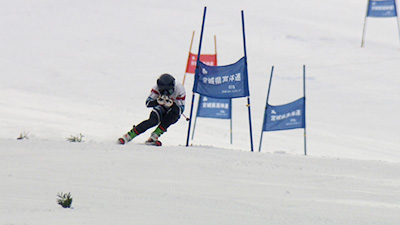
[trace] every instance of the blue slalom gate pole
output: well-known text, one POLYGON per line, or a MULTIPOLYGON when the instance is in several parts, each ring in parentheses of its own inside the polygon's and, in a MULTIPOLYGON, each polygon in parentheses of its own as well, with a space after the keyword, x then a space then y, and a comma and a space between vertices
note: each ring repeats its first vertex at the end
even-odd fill
MULTIPOLYGON (((195 139, 194 138, 194 135, 197 122, 197 120, 199 109, 199 103, 197 109, 197 110, 194 122, 192 134, 191 140, 195 139)), ((201 96, 200 97, 201 99, 201 96)))
MULTIPOLYGON (((398 28, 399 36, 399 42, 400 40, 400 29, 399 16, 397 15, 396 17, 398 27, 397 25, 398 28)), ((397 6, 396 1, 394 1, 394 2, 394 6, 395 8, 394 9, 397 14, 397 6)))
MULTIPOLYGON (((202 41, 204 28, 206 13, 206 11, 207 7, 204 7, 204 11, 203 16, 202 25, 200 39, 198 52, 198 56, 196 64, 197 65, 199 65, 201 50, 202 41)), ((188 129, 186 144, 186 147, 189 146, 190 131, 191 127, 192 116, 193 112, 193 108, 195 96, 194 92, 192 92, 192 97, 191 106, 188 129)), ((197 74, 198 69, 196 65, 196 67, 195 74, 197 74)))
POLYGON ((259 152, 261 151, 262 141, 264 129, 263 129, 265 122, 265 111, 267 108, 269 99, 270 91, 272 80, 273 73, 274 69, 274 66, 272 66, 270 78, 269 85, 267 93, 266 102, 264 113, 263 123, 262 124, 260 140, 259 147, 259 152))
POLYGON ((306 90, 305 75, 306 67, 307 66, 303 65, 303 87, 304 103, 304 155, 307 155, 306 140, 306 90))
MULTIPOLYGON (((247 54, 246 47, 245 30, 244 17, 244 13, 242 9, 241 13, 242 19, 242 24, 243 40, 244 46, 245 64, 246 73, 248 76, 247 63, 247 54)), ((251 150, 253 153, 253 139, 252 130, 251 115, 250 102, 250 98, 251 97, 247 96, 247 103, 249 118, 249 122, 250 136, 250 140, 251 150)))
POLYGON ((230 144, 231 144, 233 143, 232 138, 233 140, 232 134, 233 130, 232 123, 232 116, 233 118, 232 113, 232 100, 231 98, 229 102, 230 106, 230 144))

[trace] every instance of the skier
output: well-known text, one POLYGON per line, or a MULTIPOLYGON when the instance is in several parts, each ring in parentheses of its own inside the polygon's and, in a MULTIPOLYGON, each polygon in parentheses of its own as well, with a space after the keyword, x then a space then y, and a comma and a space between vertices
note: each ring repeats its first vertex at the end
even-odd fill
POLYGON ((175 82, 175 78, 169 74, 162 74, 157 80, 157 84, 153 87, 149 96, 146 101, 146 106, 153 108, 148 119, 135 126, 128 132, 118 139, 120 144, 125 144, 130 141, 138 135, 144 132, 150 128, 158 125, 156 129, 151 134, 150 138, 146 142, 146 144, 160 146, 163 144, 157 139, 165 132, 166 132, 168 127, 178 121, 185 108, 185 90, 182 84, 175 82))

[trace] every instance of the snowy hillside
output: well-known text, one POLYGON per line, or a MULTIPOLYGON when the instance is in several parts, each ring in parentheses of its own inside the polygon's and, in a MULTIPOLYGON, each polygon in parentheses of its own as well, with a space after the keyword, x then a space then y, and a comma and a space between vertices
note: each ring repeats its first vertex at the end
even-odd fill
POLYGON ((276 154, 252 153, 211 148, 192 147, 189 151, 186 147, 165 147, 159 148, 133 144, 126 148, 117 148, 111 143, 100 144, 96 143, 73 144, 66 142, 29 140, 19 143, 9 140, 1 142, 1 189, 0 224, 31 224, 35 225, 52 224, 149 224, 298 224, 398 224, 400 220, 399 165, 373 161, 347 160, 327 158, 303 157, 276 154), (72 209, 65 209, 56 204, 56 194, 62 191, 71 193, 73 198, 72 209))
MULTIPOLYGON (((1 2, 0 11, 0 69, 0 201, 0 224, 236 224, 399 224, 400 146, 397 114, 400 110, 400 44, 396 18, 368 18, 365 46, 360 48, 367 0, 281 1, 148 1, 138 0, 132 1, 18 0, 1 2), (240 11, 244 9, 254 145, 257 152, 271 67, 275 67, 270 98, 270 104, 285 104, 302 96, 302 66, 306 64, 307 130, 307 157, 303 156, 303 130, 296 130, 264 133, 261 153, 250 152, 248 117, 245 99, 233 99, 233 144, 229 144, 229 121, 199 118, 197 122, 196 135, 189 148, 184 147, 188 124, 183 118, 161 137, 165 147, 155 148, 141 145, 150 136, 150 131, 138 137, 126 146, 115 145, 117 138, 148 117, 150 110, 143 105, 159 74, 169 72, 179 81, 183 79, 192 31, 196 31, 192 52, 197 53, 204 5, 207 10, 202 53, 214 53, 214 34, 217 38, 218 61, 220 65, 233 63, 244 55, 240 11), (65 210, 56 204, 55 197, 60 191, 71 192, 74 198, 74 210, 65 210), (84 136, 84 143, 68 143, 65 139, 81 132, 84 136), (29 139, 20 141, 15 138, 27 131, 29 139)), ((193 76, 188 74, 185 86, 187 95, 185 116, 189 116, 193 76)))

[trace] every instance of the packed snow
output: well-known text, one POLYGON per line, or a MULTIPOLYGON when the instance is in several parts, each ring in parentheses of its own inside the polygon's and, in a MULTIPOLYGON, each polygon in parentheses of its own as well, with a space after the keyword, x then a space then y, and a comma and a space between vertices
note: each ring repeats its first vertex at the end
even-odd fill
MULTIPOLYGON (((400 121, 397 116, 400 111, 400 45, 397 18, 367 18, 365 44, 360 48, 367 1, 325 0, 283 1, 160 1, 136 1, 17 0, 1 2, 0 11, 0 69, 0 225, 107 224, 361 224, 400 224, 400 121), (241 18, 241 10, 244 11, 247 50, 254 152, 250 151, 249 121, 245 98, 233 99, 233 143, 230 145, 230 125, 228 120, 198 118, 194 138, 186 148, 188 122, 183 118, 161 136, 162 148, 143 145, 153 129, 139 136, 127 145, 117 145, 117 138, 148 117, 150 111, 144 103, 158 76, 163 73, 170 73, 179 81, 183 80, 192 34, 195 30, 192 52, 197 54, 204 6, 208 6, 201 53, 214 54, 214 34, 216 38, 219 66, 234 63, 244 55, 241 18), (262 152, 258 152, 267 91, 272 65, 274 69, 269 103, 276 105, 289 103, 303 95, 302 66, 306 65, 307 156, 304 155, 304 129, 263 133, 262 152), (59 192, 72 193, 72 208, 62 208, 56 201, 59 192), (83 134, 83 141, 72 143, 66 139, 83 134)), ((185 116, 189 117, 192 96, 193 74, 186 74, 185 86, 187 95, 185 116)))

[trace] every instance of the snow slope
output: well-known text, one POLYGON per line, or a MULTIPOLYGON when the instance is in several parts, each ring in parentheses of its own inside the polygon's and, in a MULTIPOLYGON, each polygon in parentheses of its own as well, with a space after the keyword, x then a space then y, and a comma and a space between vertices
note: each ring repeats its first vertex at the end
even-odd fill
POLYGON ((121 148, 109 143, 70 143, 66 142, 33 140, 19 142, 9 140, 1 142, 1 201, 0 212, 1 224, 396 224, 400 221, 399 172, 400 165, 374 161, 347 160, 328 158, 302 157, 282 154, 257 153, 200 147, 169 147, 158 148, 135 144, 121 148), (73 198, 72 209, 65 209, 56 204, 56 194, 62 191, 71 193, 73 198))
MULTIPOLYGON (((396 18, 381 19, 368 18, 365 48, 360 48, 366 1, 356 0, 349 2, 344 0, 267 2, 251 1, 136 1, 15 0, 1 3, 0 12, 0 69, 0 201, 0 224, 283 224, 399 224, 400 146, 397 115, 400 110, 400 46, 396 18), (244 10, 245 20, 254 145, 257 152, 271 67, 275 67, 270 104, 285 104, 302 96, 302 66, 306 64, 307 106, 307 157, 303 156, 303 130, 264 133, 261 153, 250 151, 248 118, 245 99, 234 99, 233 104, 233 145, 229 144, 229 121, 198 118, 193 147, 184 148, 188 123, 182 119, 162 136, 163 149, 141 145, 151 132, 144 133, 127 146, 114 145, 117 138, 147 117, 150 110, 144 107, 144 102, 157 77, 166 72, 173 74, 179 81, 183 79, 192 31, 196 31, 192 53, 197 51, 204 5, 208 6, 202 53, 214 53, 213 36, 217 36, 218 61, 220 65, 233 63, 243 55, 240 11, 244 10), (55 203, 56 193, 72 192, 74 199, 72 210, 65 210, 55 203), (81 133, 85 135, 83 143, 68 143, 66 138, 81 133), (22 132, 28 132, 29 140, 15 141, 22 132)), ((188 74, 185 86, 188 95, 185 115, 189 116, 192 76, 188 74)))

